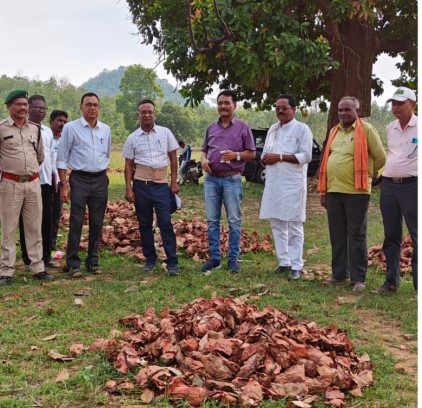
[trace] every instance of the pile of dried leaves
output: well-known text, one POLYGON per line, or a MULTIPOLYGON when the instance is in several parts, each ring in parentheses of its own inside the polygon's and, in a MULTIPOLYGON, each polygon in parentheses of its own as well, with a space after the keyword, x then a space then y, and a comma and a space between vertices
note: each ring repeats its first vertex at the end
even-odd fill
MULTIPOLYGON (((411 259, 413 252, 413 243, 410 235, 402 239, 401 248, 400 271, 402 274, 407 273, 412 271, 411 263, 411 259)), ((377 245, 370 248, 368 252, 368 266, 375 266, 385 272, 386 270, 386 262, 385 255, 383 251, 383 245, 377 245)))
MULTIPOLYGON (((139 226, 134 207, 134 205, 122 200, 114 202, 108 202, 100 245, 117 254, 126 254, 134 256, 145 261, 140 244, 140 239, 139 226)), ((175 220, 173 223, 177 241, 178 248, 185 250, 190 257, 197 261, 208 259, 209 253, 206 221, 198 220, 183 220, 175 220)), ((250 234, 242 230, 241 243, 241 249, 243 253, 254 251, 271 251, 273 247, 270 236, 260 236, 255 232, 250 234)), ((228 248, 228 237, 229 231, 227 227, 222 227, 221 236, 221 246, 222 254, 226 256, 228 248)), ((165 256, 160 234, 158 232, 158 227, 156 227, 157 231, 155 235, 157 251, 159 257, 165 260, 165 256)), ((69 209, 64 209, 62 217, 62 225, 68 226, 70 214, 69 209)), ((81 248, 87 248, 88 244, 88 234, 84 234, 81 241, 81 248)), ((86 213, 84 224, 88 228, 88 216, 86 213)))
POLYGON ((146 403, 164 396, 172 400, 187 400, 192 406, 199 406, 206 400, 216 400, 225 405, 239 404, 245 407, 256 407, 265 399, 277 400, 287 398, 293 400, 286 406, 311 407, 312 402, 323 401, 330 406, 344 406, 346 391, 355 396, 362 396, 362 388, 373 384, 373 365, 367 355, 359 356, 354 353, 352 344, 344 332, 333 325, 321 329, 313 322, 299 322, 273 307, 266 307, 262 312, 254 305, 249 305, 238 299, 216 298, 209 300, 198 298, 180 310, 172 311, 166 307, 158 316, 153 308, 148 308, 143 315, 131 315, 119 321, 130 328, 122 332, 120 338, 111 340, 98 339, 90 346, 90 350, 102 350, 121 374, 135 374, 130 379, 108 380, 106 386, 109 392, 118 392, 142 389, 141 400, 146 403))

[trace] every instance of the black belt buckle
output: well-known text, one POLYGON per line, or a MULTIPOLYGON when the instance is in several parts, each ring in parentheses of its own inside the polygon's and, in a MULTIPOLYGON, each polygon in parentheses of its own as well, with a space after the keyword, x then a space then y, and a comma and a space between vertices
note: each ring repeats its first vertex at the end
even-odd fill
POLYGON ((392 176, 391 181, 396 184, 401 184, 403 183, 403 179, 401 178, 393 177, 392 176))
POLYGON ((30 175, 20 175, 19 178, 19 180, 17 181, 22 182, 29 182, 31 177, 30 175))

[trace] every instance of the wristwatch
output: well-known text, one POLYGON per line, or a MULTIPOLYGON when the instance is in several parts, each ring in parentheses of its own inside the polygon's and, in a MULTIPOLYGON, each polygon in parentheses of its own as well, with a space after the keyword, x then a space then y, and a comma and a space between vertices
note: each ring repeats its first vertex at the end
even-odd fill
POLYGON ((237 159, 236 157, 237 161, 239 161, 241 160, 240 153, 240 152, 237 152, 237 159))

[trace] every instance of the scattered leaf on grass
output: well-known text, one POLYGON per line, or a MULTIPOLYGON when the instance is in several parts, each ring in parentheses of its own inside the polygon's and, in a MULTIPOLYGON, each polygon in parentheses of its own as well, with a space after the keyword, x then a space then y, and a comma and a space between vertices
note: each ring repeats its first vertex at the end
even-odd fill
POLYGON ((316 247, 312 248, 307 250, 307 255, 309 255, 316 254, 320 252, 320 248, 316 247))
POLYGON ((61 383, 67 381, 70 377, 69 371, 66 369, 64 369, 60 371, 56 377, 55 382, 57 383, 61 383))
POLYGON ((74 300, 74 304, 77 306, 85 306, 85 305, 82 299, 77 298, 74 300))
POLYGON ((125 289, 124 293, 134 292, 138 292, 139 290, 140 289, 136 286, 132 286, 128 287, 127 289, 125 289))
POLYGON ((35 315, 32 316, 28 318, 27 318, 25 322, 29 322, 39 317, 35 315))
POLYGON ((2 302, 6 302, 14 300, 17 300, 21 298, 22 297, 18 294, 7 294, 9 295, 0 298, 0 299, 2 302))
POLYGON ((57 338, 57 334, 53 334, 53 335, 48 336, 42 339, 42 341, 51 341, 57 338))
POLYGON ((148 403, 152 401, 155 395, 154 391, 153 391, 150 389, 146 388, 140 397, 143 402, 148 403))
POLYGON ((341 296, 337 297, 337 302, 339 305, 346 304, 355 304, 357 303, 357 299, 356 296, 350 295, 348 296, 341 296))
POLYGON ((72 344, 69 348, 69 352, 70 356, 75 357, 81 354, 85 349, 85 348, 83 344, 83 343, 79 342, 72 344))
POLYGON ((39 347, 38 349, 38 346, 30 346, 30 351, 38 351, 39 347))
POLYGON ((92 289, 90 288, 86 288, 84 289, 79 290, 75 292, 74 291, 74 296, 91 296, 92 294, 92 289))
POLYGON ((75 358, 67 356, 60 353, 56 350, 52 349, 53 350, 48 351, 48 356, 52 359, 58 361, 62 361, 64 362, 71 361, 75 358))

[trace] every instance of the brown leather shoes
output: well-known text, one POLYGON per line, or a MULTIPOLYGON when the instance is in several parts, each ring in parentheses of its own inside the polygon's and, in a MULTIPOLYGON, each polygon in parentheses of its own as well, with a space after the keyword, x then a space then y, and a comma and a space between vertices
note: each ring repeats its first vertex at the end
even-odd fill
POLYGON ((390 292, 395 293, 397 292, 397 287, 393 285, 383 284, 383 285, 379 287, 372 290, 371 293, 376 294, 381 294, 390 292))

